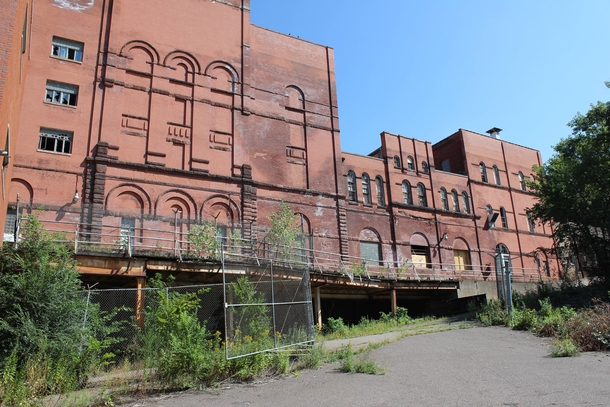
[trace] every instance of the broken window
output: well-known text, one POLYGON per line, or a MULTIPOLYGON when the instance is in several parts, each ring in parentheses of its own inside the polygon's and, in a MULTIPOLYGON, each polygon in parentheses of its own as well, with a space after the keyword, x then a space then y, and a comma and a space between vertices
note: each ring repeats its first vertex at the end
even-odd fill
POLYGON ((349 201, 352 201, 356 202, 357 201, 356 188, 356 177, 354 172, 350 170, 347 175, 348 198, 349 201))
POLYGON ((486 166, 484 162, 480 162, 479 167, 480 167, 481 177, 482 182, 487 183, 488 181, 487 174, 487 170, 486 166))
POLYGON ((382 207, 385 206, 385 201, 383 184, 383 180, 381 176, 377 176, 375 180, 376 185, 377 199, 377 205, 382 207))
POLYGON ((445 188, 443 186, 440 190, 441 205, 443 210, 448 210, 448 203, 447 192, 445 188))
POLYGON ((470 213, 470 208, 468 192, 464 191, 463 190, 462 195, 463 206, 465 213, 470 213))
POLYGON ((369 205, 371 204, 370 187, 370 178, 368 174, 364 173, 362 176, 362 185, 363 203, 369 205))
POLYGON ((500 210, 500 215, 502 223, 502 227, 505 229, 508 229, 508 220, 506 211, 504 207, 501 207, 500 210))
POLYGON ((44 151, 48 152, 70 154, 72 145, 73 133, 66 131, 49 129, 41 128, 39 142, 38 151, 44 151))
POLYGON ((80 62, 82 62, 84 44, 79 42, 69 40, 57 37, 53 37, 52 44, 52 51, 51 56, 59 58, 64 59, 80 62))
POLYGON ((412 156, 408 156, 407 159, 407 169, 410 170, 415 170, 415 165, 414 160, 412 156))
POLYGON ((412 205, 413 203, 411 187, 411 184, 406 180, 405 179, 402 183, 403 201, 405 204, 412 205))
POLYGON ((401 161, 399 156, 394 156, 394 168, 401 168, 401 161))
POLYGON ((74 85, 60 83, 51 81, 47 81, 45 101, 49 103, 59 104, 72 106, 76 106, 77 100, 78 90, 78 86, 74 85))
POLYGON ((451 194, 452 196, 452 201, 453 211, 458 212, 460 212, 459 201, 458 196, 458 192, 454 189, 453 189, 451 194))
POLYGON ((426 189, 424 185, 425 184, 419 183, 417 187, 418 200, 419 206, 426 207, 427 207, 426 189))

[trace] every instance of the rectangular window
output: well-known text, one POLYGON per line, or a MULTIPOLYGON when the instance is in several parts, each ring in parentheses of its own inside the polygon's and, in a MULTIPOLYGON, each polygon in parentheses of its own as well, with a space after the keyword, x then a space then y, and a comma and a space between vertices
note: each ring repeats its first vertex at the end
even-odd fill
POLYGON ((79 42, 69 40, 57 37, 53 37, 52 44, 52 51, 51 56, 59 58, 64 59, 80 62, 82 62, 84 44, 79 42))
POLYGON ((65 84, 47 80, 45 101, 49 103, 59 104, 72 106, 76 106, 77 102, 78 91, 79 87, 75 85, 65 84))
POLYGON ((26 8, 24 20, 22 31, 21 42, 21 50, 22 54, 26 52, 27 42, 27 30, 28 10, 28 5, 26 5, 26 8))
POLYGON ((70 154, 72 145, 73 133, 66 131, 49 129, 41 128, 39 142, 38 151, 43 151, 57 153, 70 154))
POLYGON ((454 269, 457 270, 471 270, 469 252, 465 250, 454 250, 454 269))

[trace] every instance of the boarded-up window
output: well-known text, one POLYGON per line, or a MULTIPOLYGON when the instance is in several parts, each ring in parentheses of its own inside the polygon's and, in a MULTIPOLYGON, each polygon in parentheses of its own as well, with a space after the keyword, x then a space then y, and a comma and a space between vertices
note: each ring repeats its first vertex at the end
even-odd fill
POLYGON ((373 242, 362 242, 361 240, 360 245, 361 258, 365 260, 368 264, 372 264, 377 263, 382 266, 381 243, 373 242))
POLYGON ((469 270, 471 269, 469 252, 465 250, 454 250, 454 269, 457 270, 469 270))
POLYGON ((411 245, 411 260, 415 268, 431 268, 430 254, 429 247, 425 246, 419 246, 411 245))

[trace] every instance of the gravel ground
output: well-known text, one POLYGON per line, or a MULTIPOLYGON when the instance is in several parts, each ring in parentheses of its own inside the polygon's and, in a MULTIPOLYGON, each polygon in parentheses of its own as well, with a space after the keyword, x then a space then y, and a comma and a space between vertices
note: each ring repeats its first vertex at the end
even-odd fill
POLYGON ((530 334, 497 327, 485 328, 476 327, 407 337, 373 350, 370 356, 387 371, 385 375, 345 374, 337 372, 334 365, 327 365, 317 370, 303 371, 300 375, 281 378, 269 381, 244 385, 230 385, 207 391, 197 392, 192 391, 143 399, 123 405, 131 407, 199 407, 205 406, 224 407, 290 407, 439 406, 610 406, 610 353, 585 353, 578 357, 566 358, 549 358, 548 340, 530 334))

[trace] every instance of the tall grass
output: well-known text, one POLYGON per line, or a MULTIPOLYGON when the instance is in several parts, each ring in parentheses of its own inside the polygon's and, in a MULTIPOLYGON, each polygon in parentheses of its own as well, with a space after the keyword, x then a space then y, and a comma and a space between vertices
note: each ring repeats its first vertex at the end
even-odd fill
POLYGON ((594 287, 587 287, 584 291, 584 298, 577 298, 578 291, 571 287, 563 287, 559 290, 554 290, 542 282, 537 289, 524 295, 516 295, 514 299, 515 305, 512 320, 499 301, 493 300, 481 308, 477 313, 477 319, 484 325, 502 325, 509 326, 516 330, 526 330, 532 332, 541 337, 550 337, 555 339, 551 352, 553 356, 575 356, 578 352, 597 351, 610 351, 610 302, 593 299, 588 299, 591 292, 600 292, 594 287), (575 304, 581 304, 586 303, 590 305, 579 309, 571 305, 552 306, 552 300, 575 304), (562 289, 566 290, 571 294, 561 293, 562 289))

